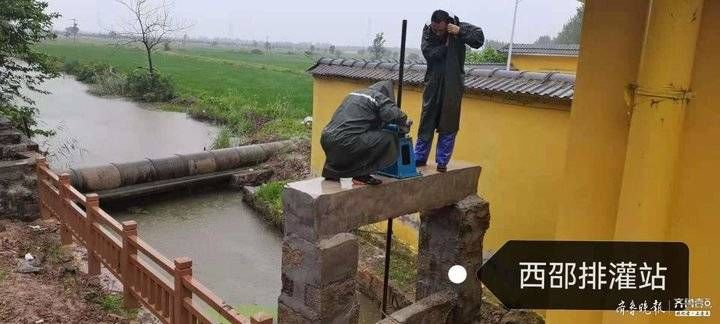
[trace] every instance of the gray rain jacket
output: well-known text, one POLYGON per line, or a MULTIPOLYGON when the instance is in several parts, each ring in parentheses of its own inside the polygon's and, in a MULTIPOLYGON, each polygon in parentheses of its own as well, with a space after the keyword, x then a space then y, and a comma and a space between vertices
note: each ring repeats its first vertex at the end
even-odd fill
POLYGON ((455 23, 461 28, 459 35, 446 35, 451 39, 446 47, 446 38, 437 36, 429 25, 425 25, 422 36, 421 47, 422 52, 427 62, 427 69, 425 77, 425 89, 423 95, 423 104, 418 137, 426 141, 431 141, 435 130, 442 134, 457 132, 459 128, 460 112, 460 107, 464 89, 464 80, 465 74, 464 69, 466 45, 476 49, 484 45, 484 35, 482 29, 471 24, 459 21, 458 17, 454 16, 455 23))
POLYGON ((381 129, 388 123, 404 124, 407 117, 397 106, 393 98, 393 87, 391 81, 382 81, 372 85, 367 89, 360 90, 350 93, 336 110, 330 122, 323 130, 320 141, 322 147, 326 155, 326 160, 322 174, 325 178, 342 178, 369 175, 393 163, 397 157, 398 142, 396 134, 381 129))

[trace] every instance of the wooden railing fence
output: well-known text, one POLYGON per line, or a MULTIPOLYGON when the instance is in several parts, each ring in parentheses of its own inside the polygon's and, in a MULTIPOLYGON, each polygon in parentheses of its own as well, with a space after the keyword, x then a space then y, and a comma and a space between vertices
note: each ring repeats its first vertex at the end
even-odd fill
POLYGON ((172 262, 154 249, 138 236, 137 225, 135 221, 118 222, 100 208, 98 195, 92 194, 83 195, 71 185, 69 174, 56 175, 49 167, 45 159, 41 158, 37 160, 38 192, 41 216, 46 218, 53 217, 60 222, 61 244, 72 244, 73 238, 87 249, 88 271, 90 275, 99 275, 102 266, 109 270, 123 285, 124 307, 131 309, 143 305, 164 323, 191 324, 224 322, 250 324, 272 324, 273 320, 270 316, 260 313, 248 318, 236 313, 234 309, 192 276, 192 261, 185 257, 177 258, 172 262), (205 307, 199 305, 198 300, 210 307, 220 315, 209 315, 205 307))

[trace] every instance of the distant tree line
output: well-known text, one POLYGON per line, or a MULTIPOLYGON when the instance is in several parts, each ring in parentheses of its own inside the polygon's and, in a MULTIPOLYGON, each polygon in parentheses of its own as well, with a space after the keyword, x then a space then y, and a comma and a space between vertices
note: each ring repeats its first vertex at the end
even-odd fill
POLYGON ((584 3, 581 2, 580 6, 576 9, 576 13, 569 21, 565 23, 561 31, 553 38, 548 35, 541 36, 533 43, 539 45, 562 44, 579 44, 582 25, 582 19, 584 11, 584 3))

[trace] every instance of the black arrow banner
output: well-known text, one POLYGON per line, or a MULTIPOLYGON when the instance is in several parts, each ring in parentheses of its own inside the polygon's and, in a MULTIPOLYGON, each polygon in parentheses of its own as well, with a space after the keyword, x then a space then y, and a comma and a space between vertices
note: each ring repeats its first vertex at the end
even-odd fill
POLYGON ((563 309, 586 310, 614 310, 623 305, 645 303, 649 307, 673 310, 675 300, 688 298, 689 251, 686 244, 679 242, 628 242, 606 241, 509 241, 481 267, 478 274, 486 287, 495 294, 506 307, 513 309, 563 309))

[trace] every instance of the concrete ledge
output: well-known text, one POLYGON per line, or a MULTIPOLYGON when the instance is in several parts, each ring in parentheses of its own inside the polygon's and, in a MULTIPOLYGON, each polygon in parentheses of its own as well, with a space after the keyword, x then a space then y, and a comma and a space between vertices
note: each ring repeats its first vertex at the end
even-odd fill
POLYGON ((383 320, 376 323, 379 324, 395 324, 399 323, 410 324, 438 324, 447 323, 452 309, 457 299, 457 295, 451 290, 447 290, 429 296, 418 301, 409 306, 399 310, 391 314, 383 320))
POLYGON ((435 209, 450 205, 468 196, 476 193, 481 167, 461 162, 455 162, 450 165, 447 172, 439 173, 433 168, 418 168, 423 176, 402 180, 380 177, 385 182, 378 186, 357 186, 343 187, 339 182, 325 181, 322 177, 288 184, 284 191, 285 227, 286 235, 294 234, 312 241, 333 236, 338 233, 350 231, 364 225, 419 211, 435 209))
POLYGON ((184 177, 130 185, 96 192, 103 202, 133 198, 177 190, 178 189, 210 184, 221 183, 235 181, 240 185, 243 179, 250 179, 260 177, 269 177, 268 170, 264 169, 236 169, 230 170, 184 177), (233 180, 237 175, 238 179, 233 180))

